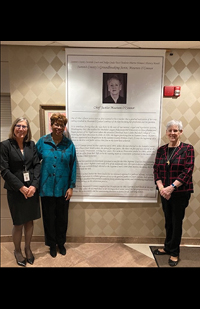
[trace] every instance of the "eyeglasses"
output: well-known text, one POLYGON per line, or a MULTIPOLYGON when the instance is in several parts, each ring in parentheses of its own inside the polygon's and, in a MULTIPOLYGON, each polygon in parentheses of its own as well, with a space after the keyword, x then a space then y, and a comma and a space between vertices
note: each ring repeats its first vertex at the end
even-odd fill
POLYGON ((22 126, 22 128, 24 131, 28 126, 16 124, 15 127, 17 127, 19 130, 22 126))
POLYGON ((63 124, 59 124, 55 123, 53 124, 55 127, 59 127, 64 128, 66 126, 63 124))

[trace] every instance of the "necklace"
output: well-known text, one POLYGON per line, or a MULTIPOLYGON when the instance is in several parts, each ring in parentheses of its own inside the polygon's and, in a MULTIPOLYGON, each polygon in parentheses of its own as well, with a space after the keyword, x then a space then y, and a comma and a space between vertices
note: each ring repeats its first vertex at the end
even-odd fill
POLYGON ((167 157, 167 162, 166 162, 169 167, 170 163, 170 160, 173 156, 177 148, 180 144, 180 142, 174 149, 169 158, 169 148, 168 146, 167 157))

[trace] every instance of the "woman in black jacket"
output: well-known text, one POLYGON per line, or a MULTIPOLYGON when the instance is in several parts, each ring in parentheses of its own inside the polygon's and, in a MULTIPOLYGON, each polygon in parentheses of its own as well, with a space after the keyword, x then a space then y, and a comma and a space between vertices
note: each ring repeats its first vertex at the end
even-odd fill
POLYGON ((7 191, 7 198, 13 223, 13 229, 12 233, 15 250, 13 251, 18 265, 22 266, 26 266, 26 260, 23 256, 21 250, 21 244, 23 227, 24 227, 25 241, 25 252, 27 260, 32 265, 34 261, 34 257, 31 250, 30 245, 33 232, 33 220, 41 218, 38 192, 40 173, 40 162, 36 151, 35 144, 31 139, 32 137, 31 131, 28 120, 23 117, 16 119, 13 123, 10 130, 9 138, 1 143, 0 152, 1 150, 1 177, 5 180, 4 187, 7 191))

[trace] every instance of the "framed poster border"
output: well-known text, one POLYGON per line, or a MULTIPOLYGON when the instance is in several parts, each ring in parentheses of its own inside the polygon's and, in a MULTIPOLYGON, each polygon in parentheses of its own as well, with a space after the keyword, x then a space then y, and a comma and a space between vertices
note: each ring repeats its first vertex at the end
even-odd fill
POLYGON ((42 136, 48 133, 46 129, 47 125, 46 120, 47 113, 51 112, 52 111, 56 113, 57 112, 61 112, 66 113, 66 106, 61 104, 62 105, 50 104, 43 104, 41 105, 40 106, 39 114, 40 118, 40 136, 42 136))

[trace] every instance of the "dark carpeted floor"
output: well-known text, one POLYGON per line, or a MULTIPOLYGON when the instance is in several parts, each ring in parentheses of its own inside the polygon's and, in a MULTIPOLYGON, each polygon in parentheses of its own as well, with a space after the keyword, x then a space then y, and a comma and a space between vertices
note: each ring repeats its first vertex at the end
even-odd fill
MULTIPOLYGON (((180 251, 179 259, 179 263, 174 267, 200 267, 200 247, 181 246, 180 251)), ((162 248, 162 246, 150 246, 150 248, 151 250, 158 267, 168 267, 172 268, 168 263, 169 257, 171 256, 167 255, 154 255, 153 251, 159 248, 162 248)))

